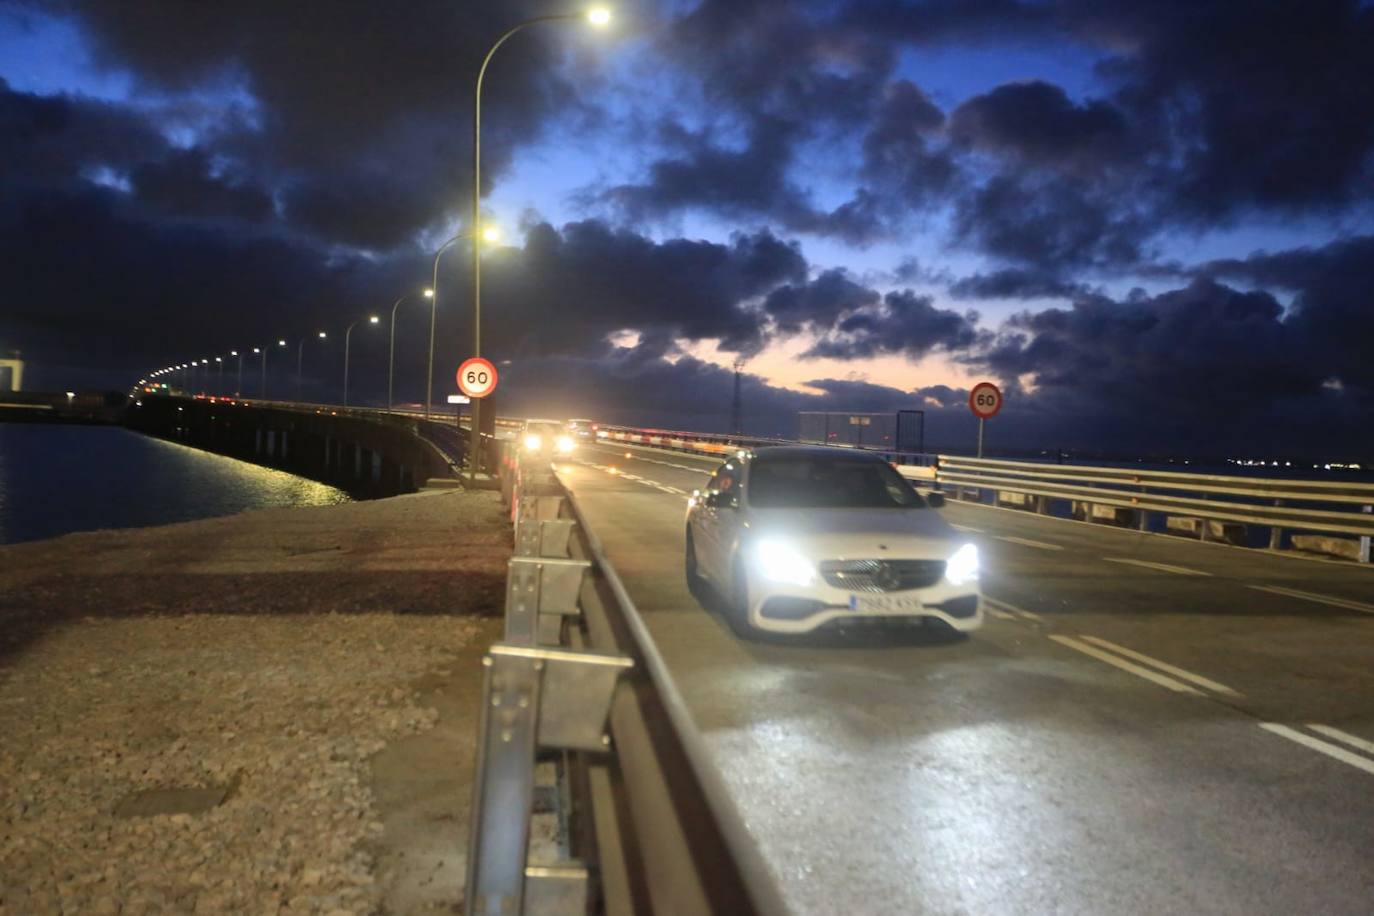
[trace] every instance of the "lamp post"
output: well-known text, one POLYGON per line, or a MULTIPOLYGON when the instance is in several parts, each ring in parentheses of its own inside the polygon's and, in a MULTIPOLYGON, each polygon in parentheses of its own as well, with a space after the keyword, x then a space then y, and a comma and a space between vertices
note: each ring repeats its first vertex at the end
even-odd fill
POLYGON ((242 379, 243 371, 243 357, 241 352, 237 350, 231 350, 230 355, 237 358, 238 365, 237 368, 237 376, 236 389, 234 395, 236 397, 241 397, 243 385, 242 379))
MULTIPOLYGON (((302 338, 298 344, 298 363, 296 385, 296 399, 298 403, 301 402, 302 394, 303 345, 308 338, 302 338)), ((325 339, 327 335, 325 331, 319 331, 317 335, 318 339, 325 339)))
MULTIPOLYGON (((406 299, 409 294, 404 294, 395 301, 391 311, 390 330, 387 409, 389 413, 393 409, 395 335, 396 314, 400 304, 406 299)), ((432 380, 432 355, 434 322, 432 314, 431 329, 431 340, 430 375, 432 380)), ((428 298, 433 299, 436 291, 432 288, 423 290, 423 295, 428 298)), ((425 409, 428 410, 428 403, 425 409)))
MULTIPOLYGON (((262 359, 261 372, 260 399, 266 400, 268 374, 267 373, 268 352, 271 345, 265 345, 260 349, 254 347, 254 353, 261 353, 262 359)), ((279 339, 276 344, 282 348, 286 348, 287 344, 284 339, 279 339)))
MULTIPOLYGON (((442 244, 436 252, 433 265, 432 285, 426 294, 431 298, 431 322, 430 331, 425 415, 428 419, 432 398, 432 369, 433 365, 438 293, 437 279, 440 257, 446 250, 457 242, 471 237, 471 231, 457 233, 442 244)), ((483 228, 480 234, 483 241, 493 243, 500 240, 500 228, 492 224, 483 228)), ((473 250, 477 250, 475 242, 473 250)))
POLYGON ((217 365, 218 373, 218 378, 216 388, 217 395, 222 396, 224 392, 223 385, 223 358, 217 355, 214 359, 217 365))
MULTIPOLYGON (((349 325, 346 331, 345 340, 345 354, 343 388, 343 406, 348 407, 348 401, 349 357, 351 333, 353 329, 362 319, 358 319, 349 325)), ((379 317, 375 315, 370 315, 366 320, 371 324, 375 324, 379 323, 379 317)))
MULTIPOLYGON (((481 103, 482 86, 486 70, 496 51, 511 37, 526 28, 542 22, 585 20, 595 27, 605 27, 610 21, 610 11, 603 7, 596 7, 583 14, 567 14, 543 16, 529 19, 510 28, 493 43, 483 60, 477 76, 474 95, 473 166, 473 184, 470 226, 476 228, 480 223, 480 205, 481 193, 480 170, 481 103)), ((481 311, 480 246, 473 244, 472 273, 474 338, 471 356, 481 356, 481 311)), ((469 462, 470 479, 474 477, 479 463, 482 398, 473 398, 471 414, 471 438, 469 462)), ((469 899, 470 906, 474 901, 469 899)))

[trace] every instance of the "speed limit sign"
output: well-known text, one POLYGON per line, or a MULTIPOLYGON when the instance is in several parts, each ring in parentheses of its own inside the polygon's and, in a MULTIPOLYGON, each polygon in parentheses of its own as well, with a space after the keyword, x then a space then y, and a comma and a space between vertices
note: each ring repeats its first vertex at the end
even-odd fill
POLYGON ((490 395, 495 389, 497 382, 497 370, 491 362, 478 356, 465 360, 460 366, 456 375, 457 384, 461 392, 471 398, 481 398, 490 395))
POLYGON ((974 415, 981 419, 987 419, 996 415, 1001 409, 1003 402, 1003 396, 998 387, 990 382, 980 382, 971 389, 969 397, 969 406, 974 415))

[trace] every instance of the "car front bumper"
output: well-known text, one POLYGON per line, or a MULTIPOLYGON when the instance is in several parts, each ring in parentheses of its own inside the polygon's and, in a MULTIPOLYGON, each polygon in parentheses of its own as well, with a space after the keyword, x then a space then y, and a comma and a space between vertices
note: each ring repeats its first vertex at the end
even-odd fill
POLYGON ((847 621, 867 623, 904 620, 936 619, 959 631, 972 631, 982 626, 984 615, 978 583, 968 583, 956 586, 944 580, 924 588, 880 593, 852 592, 821 582, 806 587, 762 581, 751 576, 750 587, 749 621, 755 628, 769 632, 799 634, 812 632, 823 627, 842 625, 847 621), (851 595, 860 598, 886 598, 917 599, 920 606, 898 609, 866 609, 851 607, 851 595))

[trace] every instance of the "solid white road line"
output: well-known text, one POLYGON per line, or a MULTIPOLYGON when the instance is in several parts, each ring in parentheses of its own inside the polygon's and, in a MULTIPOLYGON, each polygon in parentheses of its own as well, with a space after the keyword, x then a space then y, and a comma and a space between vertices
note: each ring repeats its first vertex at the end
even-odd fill
POLYGON ((1138 652, 1095 636, 1083 635, 1082 639, 1098 646, 1151 666, 1173 676, 1209 690, 1232 697, 1239 698, 1244 696, 1237 691, 1217 682, 1138 652))
POLYGON ((1290 740, 1369 773, 1374 775, 1374 762, 1330 743, 1314 738, 1278 723, 1260 723, 1261 728, 1290 740))
POLYGON ((1065 636, 1052 635, 1048 638, 1054 641, 1120 669, 1176 692, 1202 695, 1199 691, 1186 684, 1137 665, 1122 658, 1065 636))
POLYGON ((985 611, 995 617, 1002 619, 1011 620, 1015 619, 1015 616, 994 606, 989 603, 985 602, 985 611))
POLYGON ((951 523, 951 527, 963 532, 980 534, 984 533, 983 529, 970 526, 951 523))
POLYGON ((1006 613, 1033 621, 1039 623, 1044 623, 1043 618, 1038 614, 1025 610, 1001 600, 984 595, 984 600, 985 604, 996 607, 1006 613))
POLYGON ((1279 586, 1249 585, 1250 588, 1290 597, 1321 603, 1342 608, 1355 610, 1367 613, 1374 613, 1374 605, 1349 599, 1312 593, 1279 586))
POLYGON ((1356 748, 1374 756, 1374 743, 1330 726, 1318 724, 1308 724, 1308 728, 1318 733, 1356 748))
POLYGON ((1208 572, 1167 564, 1129 558, 1113 557, 1103 557, 1102 559, 1108 562, 1127 564, 1160 571, 1182 575, 1197 576, 1212 576, 1213 574, 1208 572))
POLYGON ((1051 550, 1055 551, 1062 550, 1062 546, 1041 541, 1013 536, 1003 535, 993 535, 999 540, 1044 550, 1051 550))

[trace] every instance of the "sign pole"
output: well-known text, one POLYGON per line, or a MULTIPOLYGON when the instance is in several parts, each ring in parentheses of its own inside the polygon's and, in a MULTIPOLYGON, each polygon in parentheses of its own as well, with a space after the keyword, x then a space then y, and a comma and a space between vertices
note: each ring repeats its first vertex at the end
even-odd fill
POLYGON ((981 459, 983 457, 984 443, 984 433, 985 419, 979 417, 977 448, 977 457, 981 459))

